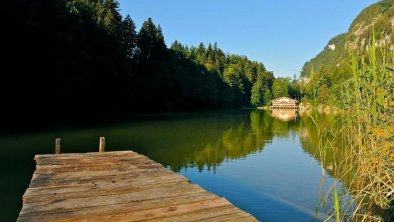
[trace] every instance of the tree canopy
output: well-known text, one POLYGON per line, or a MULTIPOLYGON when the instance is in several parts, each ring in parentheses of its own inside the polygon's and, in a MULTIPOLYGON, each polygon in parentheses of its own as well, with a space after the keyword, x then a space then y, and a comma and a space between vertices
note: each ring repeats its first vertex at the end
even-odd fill
POLYGON ((9 115, 29 115, 33 113, 44 116, 53 115, 68 115, 123 114, 236 107, 267 105, 276 92, 272 89, 275 79, 272 72, 267 71, 262 63, 250 60, 245 56, 225 53, 215 44, 200 44, 196 47, 184 45, 177 41, 167 48, 161 28, 149 17, 138 31, 130 15, 123 18, 119 12, 119 3, 114 0, 56 0, 52 1, 36 0, 25 1, 17 0, 6 2, 2 8, 2 18, 0 22, 6 31, 3 36, 3 44, 11 47, 4 47, 7 57, 3 62, 3 76, 5 85, 2 89, 2 101, 9 115), (27 112, 25 107, 35 107, 32 112, 27 112))

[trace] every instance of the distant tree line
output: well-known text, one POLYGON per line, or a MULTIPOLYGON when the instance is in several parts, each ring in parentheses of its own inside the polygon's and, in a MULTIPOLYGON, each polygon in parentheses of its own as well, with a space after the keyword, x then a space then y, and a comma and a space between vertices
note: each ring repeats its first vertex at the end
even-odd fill
POLYGON ((117 113, 121 114, 249 106, 267 105, 272 98, 281 95, 291 95, 287 87, 292 85, 289 79, 275 79, 272 72, 267 71, 262 63, 251 61, 245 56, 226 54, 216 44, 205 46, 201 43, 198 47, 188 47, 176 41, 168 49, 165 43, 161 28, 148 17, 138 32, 130 16, 122 17, 119 12, 119 3, 113 0, 17 0, 2 2, 0 23, 3 27, 2 40, 2 51, 5 57, 2 61, 2 83, 1 91, 3 107, 7 114, 16 115, 29 115, 33 113, 41 115, 96 115, 108 113, 117 113))

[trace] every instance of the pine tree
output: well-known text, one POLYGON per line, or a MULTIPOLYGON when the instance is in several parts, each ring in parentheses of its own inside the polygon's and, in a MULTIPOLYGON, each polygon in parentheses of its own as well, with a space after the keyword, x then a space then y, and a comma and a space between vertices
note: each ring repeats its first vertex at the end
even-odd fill
POLYGON ((165 44, 163 35, 161 31, 160 27, 156 27, 151 18, 148 18, 143 24, 138 34, 137 39, 137 44, 139 49, 140 55, 139 54, 140 59, 145 60, 149 60, 152 56, 156 56, 166 50, 166 46, 165 44))
POLYGON ((130 59, 134 58, 135 54, 136 54, 137 40, 137 36, 135 24, 129 15, 127 15, 125 19, 122 22, 121 38, 125 53, 126 57, 130 59))
POLYGON ((122 22, 122 18, 118 11, 119 5, 118 1, 112 0, 105 0, 103 3, 103 12, 101 16, 102 16, 102 23, 107 29, 110 33, 119 33, 120 26, 122 22))
POLYGON ((180 55, 184 54, 185 48, 181 43, 176 40, 175 40, 171 46, 170 49, 180 55))
POLYGON ((203 43, 200 43, 197 49, 196 50, 196 59, 200 64, 204 64, 206 59, 206 51, 205 47, 203 43))

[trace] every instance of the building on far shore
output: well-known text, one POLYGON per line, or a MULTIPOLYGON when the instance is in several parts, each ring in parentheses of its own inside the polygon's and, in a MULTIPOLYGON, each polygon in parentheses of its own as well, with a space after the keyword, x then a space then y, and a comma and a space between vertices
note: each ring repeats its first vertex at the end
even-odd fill
POLYGON ((273 100, 272 101, 272 107, 271 105, 270 109, 275 110, 279 109, 283 110, 288 109, 297 109, 298 101, 290 98, 288 97, 279 97, 281 98, 277 98, 273 100))

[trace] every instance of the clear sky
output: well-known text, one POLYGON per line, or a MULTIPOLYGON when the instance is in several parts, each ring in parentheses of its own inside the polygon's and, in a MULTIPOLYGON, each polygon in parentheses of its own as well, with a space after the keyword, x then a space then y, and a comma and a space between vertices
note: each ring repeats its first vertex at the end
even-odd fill
POLYGON ((336 35, 347 31, 354 18, 366 7, 379 0, 248 0, 200 0, 196 1, 182 0, 119 0, 120 6, 120 11, 122 15, 130 14, 139 29, 144 21, 150 16, 156 24, 161 24, 167 45, 170 46, 173 41, 177 40, 184 44, 196 46, 201 42, 205 44, 217 42, 219 47, 226 52, 244 55, 250 59, 262 62, 268 70, 274 71, 275 76, 292 76, 299 73, 304 63, 319 53, 331 38, 336 35))

